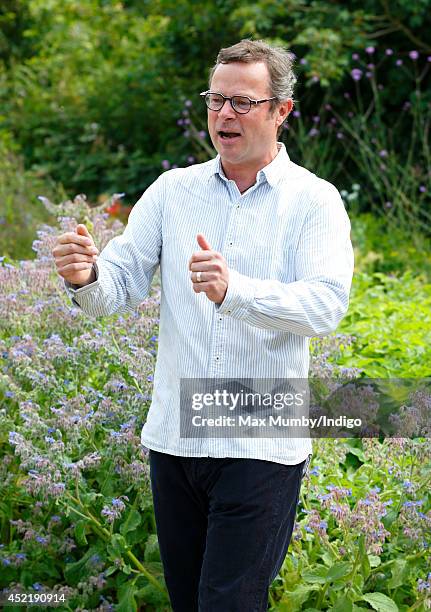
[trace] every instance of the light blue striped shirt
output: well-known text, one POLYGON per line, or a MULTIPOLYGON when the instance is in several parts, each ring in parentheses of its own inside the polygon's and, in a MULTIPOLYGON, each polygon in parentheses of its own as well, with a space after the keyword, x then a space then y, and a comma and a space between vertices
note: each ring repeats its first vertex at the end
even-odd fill
POLYGON ((185 378, 294 378, 307 378, 309 368, 309 338, 333 332, 346 311, 353 272, 353 253, 350 238, 350 223, 339 193, 334 186, 290 161, 284 145, 279 144, 279 153, 271 163, 258 172, 255 184, 241 195, 235 182, 224 176, 219 156, 205 163, 165 172, 148 188, 133 208, 124 234, 111 240, 101 253, 96 266, 97 281, 77 290, 68 288, 76 304, 92 316, 108 315, 121 310, 134 310, 148 294, 154 273, 160 263, 161 297, 159 343, 152 402, 141 436, 142 444, 151 449, 180 456, 257 458, 287 464, 300 463, 313 451, 310 438, 180 438, 180 379, 185 378), (222 253, 229 267, 229 284, 223 304, 217 306, 202 293, 193 292, 188 266, 192 253, 200 249, 195 239, 198 233, 204 234, 212 248, 222 253))

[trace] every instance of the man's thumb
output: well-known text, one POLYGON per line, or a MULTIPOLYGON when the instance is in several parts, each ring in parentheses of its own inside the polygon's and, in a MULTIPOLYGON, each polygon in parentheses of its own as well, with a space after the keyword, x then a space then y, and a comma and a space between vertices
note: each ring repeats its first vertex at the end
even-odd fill
POLYGON ((76 230, 76 232, 80 235, 86 236, 91 238, 91 236, 88 230, 84 224, 78 224, 76 230))
POLYGON ((202 250, 212 250, 210 245, 206 239, 203 234, 198 234, 197 237, 197 241, 202 250))

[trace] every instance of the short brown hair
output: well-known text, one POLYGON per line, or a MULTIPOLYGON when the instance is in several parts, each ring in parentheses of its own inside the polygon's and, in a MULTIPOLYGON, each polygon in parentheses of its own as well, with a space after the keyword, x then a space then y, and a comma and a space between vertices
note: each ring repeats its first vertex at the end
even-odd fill
POLYGON ((271 103, 271 109, 276 107, 277 103, 293 97, 294 86, 297 80, 293 70, 295 55, 282 47, 274 47, 261 40, 254 41, 249 39, 244 39, 234 45, 220 50, 217 57, 215 65, 211 69, 209 77, 209 83, 211 83, 214 73, 218 65, 236 62, 250 63, 259 62, 263 62, 266 64, 269 74, 270 95, 278 98, 271 103))

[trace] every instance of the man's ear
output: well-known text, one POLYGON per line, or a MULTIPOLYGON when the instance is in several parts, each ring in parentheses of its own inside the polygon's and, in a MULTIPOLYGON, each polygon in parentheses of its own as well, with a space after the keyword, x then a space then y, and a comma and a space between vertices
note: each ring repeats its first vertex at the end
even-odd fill
POLYGON ((278 125, 280 125, 285 121, 292 110, 294 105, 293 99, 289 98, 288 99, 280 103, 277 109, 278 111, 278 125))

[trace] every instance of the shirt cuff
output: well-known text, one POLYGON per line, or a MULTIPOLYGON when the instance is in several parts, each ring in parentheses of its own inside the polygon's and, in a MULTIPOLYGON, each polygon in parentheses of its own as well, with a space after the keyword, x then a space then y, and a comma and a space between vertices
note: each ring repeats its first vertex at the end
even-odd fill
POLYGON ((80 304, 76 301, 74 296, 84 293, 88 290, 90 291, 95 288, 99 285, 99 270, 97 264, 93 263, 92 269, 95 271, 96 280, 91 283, 87 285, 81 286, 70 283, 66 280, 64 280, 65 287, 70 295, 71 295, 72 301, 76 306, 80 307, 80 304))
POLYGON ((244 319, 248 316, 250 307, 254 301, 255 291, 253 279, 243 275, 234 270, 229 269, 229 282, 227 291, 224 299, 222 303, 218 305, 216 303, 216 309, 219 314, 227 315, 240 320, 244 319))

